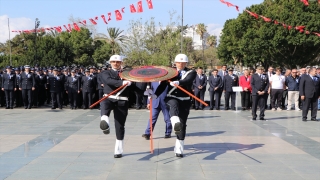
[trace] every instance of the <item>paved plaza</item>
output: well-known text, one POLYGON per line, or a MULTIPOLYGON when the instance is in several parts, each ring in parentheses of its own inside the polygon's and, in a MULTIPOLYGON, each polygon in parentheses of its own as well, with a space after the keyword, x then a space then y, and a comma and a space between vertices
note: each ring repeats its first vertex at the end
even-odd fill
POLYGON ((269 121, 251 121, 250 111, 235 112, 229 111, 192 110, 188 120, 187 135, 185 142, 185 158, 175 158, 173 151, 175 136, 170 139, 163 139, 165 128, 162 115, 161 115, 154 131, 154 153, 150 154, 150 142, 141 137, 146 127, 149 114, 147 110, 130 110, 126 125, 126 134, 124 142, 124 157, 120 159, 113 159, 115 136, 113 118, 111 118, 111 135, 104 135, 99 128, 100 119, 98 110, 53 110, 45 108, 27 110, 23 109, 5 110, 0 108, 0 179, 29 179, 34 180, 57 179, 68 180, 73 179, 144 180, 168 180, 181 179, 185 180, 214 179, 232 180, 241 179, 273 180, 320 179, 320 122, 301 122, 301 112, 291 111, 284 111, 280 112, 266 111, 266 117, 269 121))

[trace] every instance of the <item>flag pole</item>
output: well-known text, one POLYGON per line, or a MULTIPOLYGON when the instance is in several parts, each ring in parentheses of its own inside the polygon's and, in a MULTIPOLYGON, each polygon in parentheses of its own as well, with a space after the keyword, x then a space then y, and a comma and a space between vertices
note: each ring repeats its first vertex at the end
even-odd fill
POLYGON ((9 18, 8 19, 8 24, 9 38, 9 42, 10 56, 10 66, 12 66, 12 55, 11 44, 10 31, 9 18))
POLYGON ((182 20, 181 24, 182 22, 181 27, 181 48, 180 53, 183 53, 183 12, 184 6, 183 8, 184 4, 184 0, 182 0, 182 20))

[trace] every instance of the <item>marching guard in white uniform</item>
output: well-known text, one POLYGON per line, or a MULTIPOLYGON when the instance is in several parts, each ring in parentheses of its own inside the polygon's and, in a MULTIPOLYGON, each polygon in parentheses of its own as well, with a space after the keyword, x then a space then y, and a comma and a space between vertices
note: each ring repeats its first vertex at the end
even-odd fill
POLYGON ((188 57, 184 54, 178 54, 175 58, 175 62, 178 73, 179 72, 177 76, 169 80, 172 82, 162 81, 155 93, 155 97, 158 97, 166 88, 168 85, 168 93, 165 99, 166 104, 169 111, 171 123, 177 137, 174 150, 176 157, 183 157, 184 141, 186 133, 186 125, 191 105, 191 99, 186 93, 174 86, 178 85, 183 88, 188 92, 192 93, 192 86, 193 82, 196 77, 196 71, 188 69, 186 66, 188 62, 188 57))
POLYGON ((109 97, 100 103, 101 113, 101 118, 100 127, 104 134, 110 134, 110 126, 109 117, 112 110, 113 110, 114 116, 115 127, 116 135, 116 140, 115 147, 114 158, 121 158, 123 151, 123 142, 125 131, 125 124, 128 112, 129 105, 128 100, 129 94, 129 90, 128 86, 131 86, 131 81, 122 80, 118 74, 122 71, 121 67, 122 63, 122 57, 118 55, 111 56, 109 61, 113 69, 106 70, 101 73, 101 79, 104 85, 104 95, 107 95, 121 86, 127 84, 127 86, 122 89, 117 93, 109 97))

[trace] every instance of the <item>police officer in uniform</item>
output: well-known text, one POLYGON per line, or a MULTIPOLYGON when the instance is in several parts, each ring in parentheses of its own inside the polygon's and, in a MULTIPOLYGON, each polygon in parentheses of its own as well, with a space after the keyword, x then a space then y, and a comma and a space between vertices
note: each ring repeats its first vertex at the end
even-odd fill
POLYGON ((37 72, 37 76, 39 77, 38 90, 38 102, 37 106, 43 106, 46 98, 46 91, 45 86, 47 82, 47 75, 44 74, 42 69, 39 69, 35 72, 37 72))
POLYGON ((56 109, 57 105, 61 110, 62 108, 61 91, 63 90, 62 83, 63 79, 59 76, 57 67, 53 70, 53 74, 47 79, 47 87, 45 88, 49 89, 49 90, 51 94, 52 105, 51 109, 56 109))
POLYGON ((67 93, 69 97, 70 109, 77 109, 77 97, 80 92, 80 81, 79 77, 76 76, 75 71, 76 70, 71 70, 71 76, 68 76, 66 81, 66 85, 65 90, 66 88, 66 93, 67 93))
POLYGON ((235 110, 236 92, 233 92, 233 91, 232 87, 239 86, 239 77, 234 74, 233 73, 233 68, 229 68, 228 71, 228 75, 225 76, 223 80, 223 90, 225 93, 225 110, 229 110, 230 109, 229 104, 230 96, 231 98, 231 109, 234 110, 235 110))
MULTIPOLYGON (((5 96, 4 95, 4 91, 0 90, 0 107, 4 106, 4 100, 5 96)), ((0 69, 0 89, 2 89, 2 82, 3 74, 2 69, 0 69)))
POLYGON ((22 90, 22 96, 24 104, 25 109, 31 109, 32 103, 32 91, 36 90, 35 89, 36 84, 34 76, 30 71, 30 67, 29 65, 26 65, 24 66, 25 70, 26 71, 21 74, 19 89, 22 90))
POLYGON ((2 91, 6 92, 5 93, 6 101, 6 109, 13 109, 14 93, 15 90, 16 92, 15 82, 16 84, 16 77, 14 73, 12 72, 12 68, 11 66, 7 66, 5 75, 4 73, 1 84, 2 82, 2 91))
POLYGON ((123 142, 125 131, 125 124, 128 112, 129 105, 128 101, 129 91, 129 87, 132 83, 130 81, 122 80, 118 74, 122 71, 121 67, 122 63, 122 57, 118 55, 114 55, 110 57, 109 63, 110 62, 113 69, 103 71, 101 74, 101 78, 104 85, 104 90, 105 96, 121 86, 126 84, 128 85, 114 95, 112 95, 107 99, 100 103, 101 111, 101 118, 100 127, 104 134, 109 134, 110 132, 109 117, 112 110, 113 110, 115 124, 116 136, 115 150, 114 154, 114 158, 121 158, 123 151, 123 142))
MULTIPOLYGON (((104 93, 103 94, 104 85, 101 78, 101 74, 105 69, 106 71, 106 68, 102 68, 99 74, 97 74, 97 79, 98 93, 98 98, 100 99, 102 98, 104 93)), ((100 111, 100 107, 99 105, 99 109, 100 111)))
POLYGON ((252 90, 252 120, 256 120, 257 116, 256 112, 257 110, 257 106, 259 106, 260 112, 260 116, 259 114, 260 120, 265 120, 264 116, 265 116, 264 112, 266 107, 265 104, 266 104, 266 100, 265 95, 266 97, 268 92, 269 86, 269 79, 267 75, 263 74, 264 69, 262 66, 258 66, 256 70, 256 73, 251 76, 251 82, 250 82, 252 90))
POLYGON ((94 76, 92 75, 90 75, 90 71, 91 70, 87 69, 85 71, 85 76, 82 76, 81 85, 82 92, 83 98, 83 109, 87 109, 92 103, 93 93, 95 92, 96 86, 96 81, 94 76))
POLYGON ((21 79, 20 69, 18 66, 16 69, 15 67, 16 80, 15 85, 16 91, 14 92, 15 94, 14 93, 15 101, 15 107, 21 107, 22 105, 22 93, 20 89, 19 91, 20 77, 21 79))
POLYGON ((162 81, 155 93, 155 97, 151 98, 159 97, 164 90, 168 87, 168 93, 165 99, 166 104, 169 112, 171 123, 177 137, 174 151, 177 157, 183 157, 184 141, 186 133, 187 120, 189 113, 191 105, 191 98, 185 93, 179 89, 174 86, 179 85, 180 86, 192 94, 192 88, 193 82, 197 74, 195 70, 191 70, 186 67, 188 61, 188 57, 184 54, 178 54, 175 58, 175 63, 178 73, 176 77, 172 78, 170 84, 166 81, 162 81))

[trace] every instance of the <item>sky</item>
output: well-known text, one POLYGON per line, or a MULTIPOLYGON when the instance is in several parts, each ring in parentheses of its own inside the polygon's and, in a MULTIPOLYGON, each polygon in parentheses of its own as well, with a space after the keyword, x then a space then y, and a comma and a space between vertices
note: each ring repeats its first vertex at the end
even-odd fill
MULTIPOLYGON (((143 6, 143 13, 130 13, 130 4, 137 6, 138 0, 0 0, 0 42, 4 42, 9 39, 8 22, 8 17, 10 21, 10 30, 25 30, 34 29, 35 20, 37 17, 40 21, 40 27, 47 27, 62 26, 69 23, 69 19, 71 16, 85 20, 89 23, 89 18, 93 18, 99 16, 96 27, 98 33, 106 33, 107 27, 116 27, 126 31, 129 27, 130 20, 137 20, 141 18, 147 20, 154 16, 156 22, 160 22, 165 25, 170 22, 170 17, 169 12, 176 12, 177 16, 181 16, 182 10, 182 0, 152 0, 153 4, 153 9, 148 9, 146 0, 142 0, 143 6), (115 21, 114 10, 121 10, 122 7, 125 7, 125 12, 121 21, 115 21), (108 12, 113 12, 112 19, 107 26, 100 17, 103 13, 107 17, 108 12)), ((219 36, 226 20, 236 18, 245 8, 255 4, 263 3, 263 0, 224 0, 239 6, 240 12, 237 12, 234 7, 228 7, 219 0, 184 0, 184 25, 193 25, 203 23, 207 25, 207 30, 209 34, 219 36)), ((11 39, 18 33, 11 33, 11 39)))

